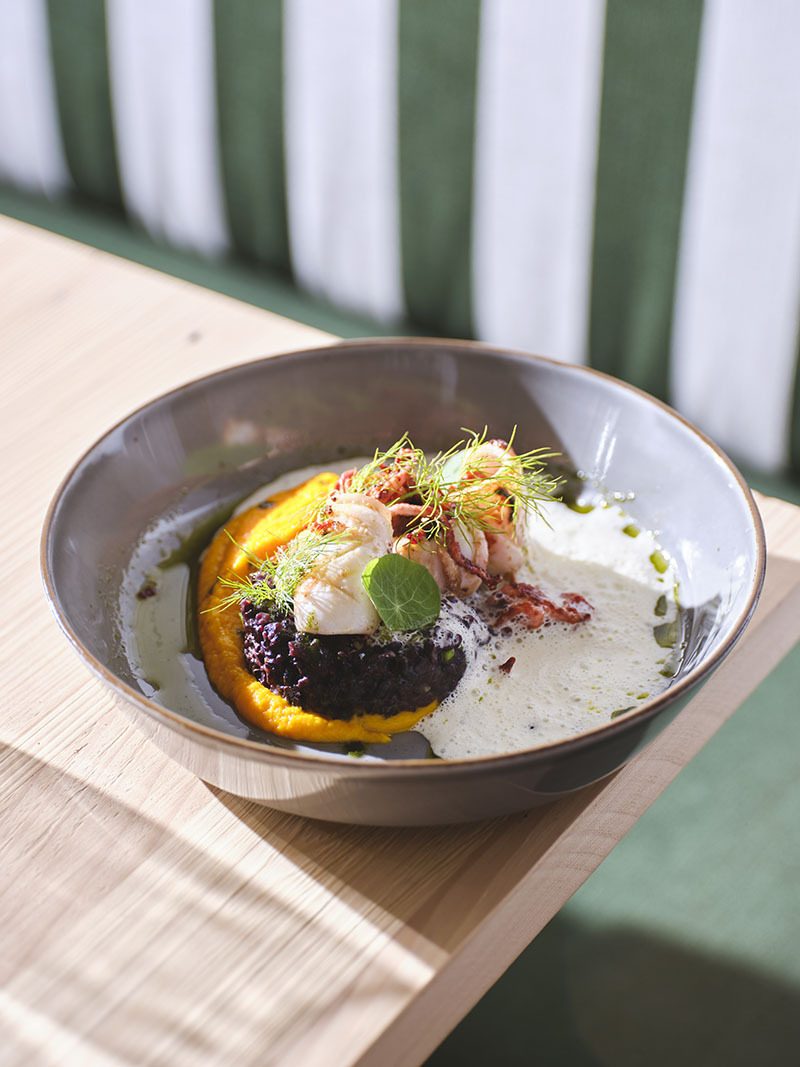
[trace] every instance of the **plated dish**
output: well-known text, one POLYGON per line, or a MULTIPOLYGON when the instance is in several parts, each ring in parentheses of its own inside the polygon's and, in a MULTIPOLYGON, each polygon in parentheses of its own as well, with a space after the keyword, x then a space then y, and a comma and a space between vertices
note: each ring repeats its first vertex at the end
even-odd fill
MULTIPOLYGON (((675 568, 652 534, 633 523, 618 503, 605 499, 596 506, 565 502, 548 464, 557 458, 540 450, 518 455, 510 441, 488 438, 484 430, 431 457, 415 447, 408 435, 344 472, 305 470, 283 476, 290 488, 264 487, 218 531, 200 559, 195 620, 206 670, 215 689, 255 726, 296 741, 342 742, 350 755, 370 755, 397 734, 417 728, 438 758, 493 755, 568 737, 617 716, 666 688, 679 663, 675 568)), ((159 612, 157 577, 152 577, 147 610, 138 612, 138 632, 152 630, 159 612)))
MULTIPOLYGON (((71 471, 53 502, 42 541, 45 584, 58 620, 85 661, 107 682, 122 708, 172 757, 223 789, 299 814, 366 823, 433 823, 487 817, 551 799, 613 772, 668 722, 733 646, 753 610, 764 571, 763 531, 748 490, 726 456, 662 404, 597 372, 470 343, 409 340, 349 343, 230 368, 159 398, 113 428, 71 471), (408 434, 416 456, 459 455, 460 472, 471 446, 462 426, 487 426, 483 443, 515 434, 510 460, 550 452, 546 476, 565 479, 569 506, 546 501, 520 509, 509 545, 523 556, 492 574, 468 530, 457 545, 412 550, 408 529, 391 512, 421 506, 420 492, 384 501, 339 483, 340 503, 381 510, 347 495, 371 498, 389 511, 389 542, 364 562, 380 562, 371 597, 360 568, 357 586, 382 621, 357 641, 383 644, 380 655, 413 645, 418 665, 430 662, 429 637, 452 673, 419 679, 422 686, 447 683, 427 704, 419 694, 391 712, 412 714, 399 731, 378 728, 381 738, 297 736, 235 708, 210 681, 194 621, 223 616, 196 603, 201 553, 254 491, 265 515, 281 506, 272 499, 329 472, 319 497, 326 500, 347 469, 379 457, 408 434), (381 618, 380 585, 394 582, 383 560, 415 562, 436 585, 441 603, 434 619, 406 630, 381 618), (592 649, 590 638, 613 602, 627 604, 616 625, 630 626, 638 611, 619 589, 626 584, 642 596, 641 628, 655 651, 643 667, 619 629, 603 637, 609 654, 592 649), (580 714, 564 724, 540 706, 549 685, 560 707, 566 693, 580 714), (628 663, 611 683, 613 657, 622 648, 628 663), (455 562, 460 589, 450 587, 443 572, 455 562), (521 621, 541 613, 548 622, 527 630, 521 621), (470 651, 469 630, 483 635, 470 651)), ((271 692, 284 686, 284 705, 304 709, 296 678, 268 678, 263 628, 283 620, 251 612, 249 678, 271 692)), ((299 623, 308 640, 340 639, 309 626, 322 607, 311 595, 299 623)), ((353 705, 351 715, 310 708, 325 723, 363 720, 364 708, 353 705)), ((331 567, 342 554, 333 542, 323 553, 331 567)), ((260 570, 253 562, 239 576, 249 582, 260 570)))

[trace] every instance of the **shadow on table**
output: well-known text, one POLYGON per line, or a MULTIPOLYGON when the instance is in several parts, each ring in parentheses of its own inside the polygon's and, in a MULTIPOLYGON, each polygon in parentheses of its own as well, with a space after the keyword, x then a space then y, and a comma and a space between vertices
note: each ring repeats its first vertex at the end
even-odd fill
MULTIPOLYGON (((441 950, 452 953, 483 918, 490 915, 564 833, 607 784, 607 780, 550 805, 538 807, 519 815, 455 826, 392 828, 353 826, 312 820, 276 812, 212 787, 211 791, 230 811, 316 881, 338 895, 345 895, 353 906, 368 914, 371 922, 392 932, 402 942, 405 932, 397 929, 397 920, 410 929, 414 953, 426 955, 418 934, 430 945, 429 961, 441 959, 441 950)), ((551 910, 542 913, 539 927, 551 917, 551 910)), ((594 866, 587 860, 586 876, 594 866)))
POLYGON ((427 1061, 425 1067, 465 1067, 493 1063, 509 1066, 539 1064, 555 1067, 668 1067, 680 1064, 684 1067, 778 1067, 795 1062, 800 1044, 800 991, 738 962, 715 957, 631 927, 592 928, 560 914, 548 926, 427 1061))
MULTIPOLYGON (((4 997, 0 1063, 47 1063, 66 1040, 81 1048, 72 1062, 90 1062, 140 1063, 173 1046, 191 1050, 197 1064, 255 1062, 247 1051, 282 1040, 295 1015, 306 1009, 302 967, 314 966, 315 958, 297 963, 297 977, 278 967, 283 982, 277 991, 264 981, 249 986, 242 977, 279 958, 284 944, 301 935, 310 920, 301 895, 267 894, 251 866, 226 856, 222 847, 201 847, 192 841, 191 819, 197 812, 197 798, 177 799, 168 820, 154 818, 115 796, 34 755, 0 743, 4 807, 3 862, 0 883, 6 920, 0 933, 0 982, 4 997), (194 970, 173 965, 173 956, 198 961, 194 970), (214 1005, 213 1026, 197 1008, 198 1004, 214 1005), (224 965, 207 965, 207 959, 223 959, 220 946, 229 946, 224 965), (15 833, 16 820, 24 820, 26 833, 15 833)), ((341 941, 335 965, 356 969, 359 947, 341 941)), ((395 976, 384 976, 389 989, 395 976)))

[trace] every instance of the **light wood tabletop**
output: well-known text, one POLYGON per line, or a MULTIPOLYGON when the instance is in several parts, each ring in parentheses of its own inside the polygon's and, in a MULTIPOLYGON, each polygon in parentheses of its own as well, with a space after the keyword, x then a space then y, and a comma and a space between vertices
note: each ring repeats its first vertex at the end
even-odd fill
POLYGON ((388 830, 317 823, 263 809, 204 785, 141 737, 71 650, 47 608, 38 569, 39 536, 48 502, 70 464, 107 428, 138 405, 202 373, 262 355, 327 343, 328 335, 8 219, 0 222, 0 333, 4 371, 3 412, 2 689, 2 931, 0 935, 0 1061, 17 1065, 314 1065, 419 1064, 555 914, 680 771, 800 637, 800 509, 759 497, 770 549, 766 585, 753 622, 734 653, 666 731, 612 779, 531 813, 468 826, 388 830))

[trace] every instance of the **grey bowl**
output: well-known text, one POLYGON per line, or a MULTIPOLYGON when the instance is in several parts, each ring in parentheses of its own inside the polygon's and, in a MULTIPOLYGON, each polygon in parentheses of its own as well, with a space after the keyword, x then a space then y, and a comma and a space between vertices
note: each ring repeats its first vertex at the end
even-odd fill
POLYGON ((632 387, 592 370, 467 342, 420 340, 349 342, 236 366, 168 393, 130 415, 101 438, 69 472, 52 502, 42 536, 42 567, 46 591, 57 620, 80 656, 109 687, 119 705, 165 753, 209 783, 275 808, 321 819, 375 825, 416 825, 466 821, 525 809, 573 791, 613 773, 668 724, 739 639, 755 607, 766 567, 763 528, 751 495, 739 473, 714 445, 669 408, 632 387), (641 525, 659 531, 661 541, 677 561, 683 607, 683 658, 671 687, 636 710, 570 739, 507 755, 452 761, 427 760, 411 734, 392 743, 379 758, 354 759, 340 752, 283 741, 249 728, 214 692, 190 646, 180 660, 191 701, 149 684, 131 653, 125 622, 137 589, 171 552, 190 560, 210 532, 251 490, 296 467, 371 453, 409 431, 416 443, 431 450, 448 448, 467 426, 500 436, 516 425, 521 449, 548 447, 561 452, 566 466, 584 473, 584 493, 605 489, 633 495, 626 508, 641 525))

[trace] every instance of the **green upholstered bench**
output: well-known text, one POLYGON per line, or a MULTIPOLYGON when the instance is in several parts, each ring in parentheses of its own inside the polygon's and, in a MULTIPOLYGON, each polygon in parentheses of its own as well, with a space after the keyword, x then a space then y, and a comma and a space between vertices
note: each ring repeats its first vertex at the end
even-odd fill
MULTIPOLYGON (((800 279, 800 4, 781 0, 384 0, 5 0, 0 15, 0 209, 344 335, 410 332, 471 336, 601 368, 668 399, 727 449, 760 489, 800 500, 800 398, 797 373, 800 279)), ((433 1064, 761 1064, 793 1062, 798 1044, 800 977, 796 900, 800 659, 797 649, 691 766, 432 1059, 433 1064)))
POLYGON ((5 0, 0 15, 0 183, 57 198, 76 197, 138 227, 160 245, 192 251, 232 270, 245 261, 266 280, 275 276, 347 313, 394 328, 478 338, 597 366, 668 399, 738 458, 772 471, 800 463, 800 408, 796 373, 800 259, 800 144, 794 131, 800 98, 799 15, 792 3, 607 0, 338 0, 160 0, 5 0))

